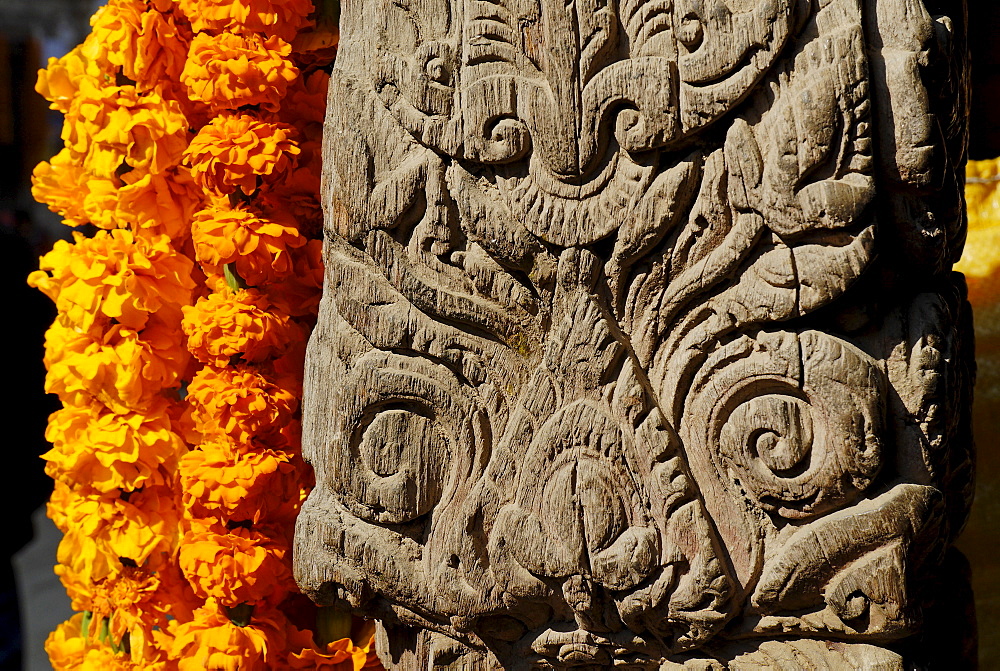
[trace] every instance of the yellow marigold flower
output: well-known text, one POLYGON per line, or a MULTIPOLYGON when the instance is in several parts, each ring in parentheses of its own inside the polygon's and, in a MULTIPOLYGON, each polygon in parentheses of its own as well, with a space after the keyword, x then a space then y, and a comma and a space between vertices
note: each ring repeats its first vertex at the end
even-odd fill
POLYGON ((258 371, 242 365, 232 367, 218 368, 209 365, 204 367, 196 374, 188 387, 187 400, 192 404, 192 415, 200 431, 206 435, 224 433, 239 443, 250 443, 251 439, 275 432, 291 421, 298 405, 296 397, 286 389, 271 381, 258 371))
MULTIPOLYGON (((64 148, 48 162, 41 162, 35 168, 32 175, 32 195, 38 201, 47 205, 49 209, 63 217, 63 223, 70 226, 78 226, 91 222, 85 211, 84 201, 91 188, 92 175, 76 162, 69 150, 64 148)), ((111 196, 107 204, 113 210, 117 188, 111 180, 102 180, 100 192, 111 196)))
POLYGON ((116 652, 106 644, 88 648, 81 666, 79 667, 80 671, 165 671, 168 667, 165 661, 134 660, 123 651, 116 652))
POLYGON ((118 190, 114 213, 116 227, 129 227, 138 232, 144 237, 167 235, 175 246, 179 246, 190 236, 190 223, 194 213, 204 205, 202 191, 195 185, 187 168, 179 167, 164 174, 148 174, 133 183, 125 185, 118 190))
POLYGON ((102 336, 94 337, 66 324, 63 319, 58 319, 47 332, 45 362, 48 369, 45 385, 46 392, 57 394, 64 403, 81 406, 97 400, 118 413, 133 411, 152 413, 154 409, 162 409, 164 402, 163 391, 178 387, 190 357, 177 330, 170 323, 156 318, 139 332, 119 324, 111 327, 102 336))
POLYGON ((197 259, 206 266, 219 266, 233 262, 239 276, 253 286, 275 281, 292 273, 293 265, 290 251, 306 245, 307 239, 299 233, 295 221, 285 214, 274 212, 266 216, 244 206, 232 207, 222 204, 215 204, 196 213, 191 225, 191 233, 197 259))
POLYGON ((163 573, 156 573, 143 567, 126 566, 95 585, 91 608, 92 616, 91 635, 95 624, 106 629, 111 642, 118 644, 128 635, 131 662, 154 663, 164 655, 154 630, 167 628, 168 615, 177 616, 183 605, 177 601, 179 596, 161 577, 163 573))
POLYGON ((50 108, 65 113, 69 111, 71 103, 78 93, 81 82, 87 78, 97 80, 110 70, 110 64, 100 59, 101 45, 92 33, 86 40, 60 59, 50 57, 46 68, 39 70, 35 90, 51 103, 50 108))
POLYGON ((134 86, 102 86, 88 79, 82 81, 78 95, 73 100, 64 122, 62 137, 66 145, 74 155, 83 157, 83 167, 99 177, 112 178, 126 168, 139 172, 131 178, 136 179, 147 172, 162 173, 176 166, 180 161, 190 138, 187 122, 177 101, 163 99, 155 92, 140 95, 134 86))
POLYGON ((227 521, 257 523, 265 519, 273 519, 290 509, 289 502, 297 500, 299 484, 296 472, 302 470, 302 462, 291 453, 272 449, 245 450, 224 439, 215 439, 201 444, 200 448, 184 454, 179 463, 179 473, 185 513, 192 518, 219 517, 227 521))
POLYGON ((257 32, 280 37, 289 42, 300 29, 309 26, 308 16, 313 10, 312 0, 177 0, 180 9, 188 17, 195 31, 222 31, 246 34, 257 32))
POLYGON ((101 46, 109 62, 117 68, 122 68, 125 63, 134 63, 137 57, 136 40, 141 17, 147 8, 143 0, 109 0, 105 5, 101 6, 91 18, 90 23, 92 28, 91 35, 101 46))
POLYGON ((58 561, 71 567, 80 575, 90 576, 92 582, 102 579, 112 570, 121 570, 122 558, 142 567, 150 559, 150 569, 158 569, 165 554, 170 552, 176 541, 179 520, 174 503, 174 494, 170 488, 149 487, 122 496, 78 495, 66 512, 69 526, 57 554, 58 561))
POLYGON ((303 335, 294 323, 285 315, 275 310, 265 296, 253 288, 235 291, 227 290, 200 298, 194 306, 186 306, 182 308, 184 315, 182 327, 187 339, 188 350, 200 361, 221 367, 228 365, 235 356, 246 362, 258 362, 281 354, 287 347, 290 341, 303 335))
POLYGON ((262 121, 248 114, 222 114, 201 129, 185 152, 185 157, 196 183, 206 190, 219 195, 228 195, 239 189, 246 195, 254 194, 260 181, 281 181, 293 166, 293 159, 300 151, 295 141, 296 130, 287 124, 262 121))
POLYGON ((85 485, 103 494, 117 493, 119 489, 129 491, 145 487, 167 484, 180 455, 186 452, 186 446, 178 435, 172 431, 169 416, 141 413, 114 414, 95 406, 79 407, 68 406, 51 415, 45 437, 54 447, 41 456, 47 461, 46 472, 52 478, 73 486, 85 485))
POLYGON ((190 98, 207 104, 215 110, 231 110, 246 106, 257 105, 268 111, 277 111, 290 83, 298 78, 299 72, 291 60, 291 46, 283 40, 273 36, 265 39, 254 33, 243 35, 224 33, 217 35, 200 33, 193 38, 181 79, 188 88, 190 98))
POLYGON ((44 645, 45 650, 48 655, 53 671, 77 671, 83 662, 86 651, 86 644, 81 627, 84 613, 76 613, 68 620, 59 625, 47 638, 44 645))
POLYGON ((190 303, 194 284, 191 276, 193 264, 187 257, 175 251, 166 236, 137 237, 128 230, 100 231, 91 239, 74 232, 75 245, 60 239, 40 261, 40 270, 29 274, 28 283, 40 289, 55 302, 57 308, 67 321, 85 331, 114 319, 123 326, 137 330, 144 327, 150 314, 166 306, 178 306, 190 303))
POLYGON ((57 480, 54 484, 54 489, 46 504, 46 514, 60 531, 65 532, 69 525, 68 513, 67 512, 76 500, 78 496, 68 485, 57 480))
MULTIPOLYGON (((75 611, 85 611, 91 609, 93 581, 95 576, 101 577, 109 575, 113 570, 112 562, 109 557, 108 561, 101 562, 99 566, 92 564, 80 567, 86 572, 79 573, 71 567, 66 565, 57 563, 53 570, 54 574, 58 577, 70 600, 71 608, 75 611)), ((90 539, 79 539, 78 546, 92 549, 97 547, 96 542, 90 539)))
POLYGON ((287 621, 279 611, 255 609, 248 625, 241 626, 230 620, 223 608, 212 599, 205 606, 195 611, 193 620, 182 624, 172 622, 173 644, 169 655, 177 661, 178 671, 268 671, 278 667, 285 655, 287 621))
POLYGON ((255 530, 237 527, 225 534, 197 528, 183 536, 179 547, 178 564, 198 597, 216 599, 221 606, 232 607, 245 603, 253 603, 268 600, 276 604, 292 589, 294 584, 285 556, 288 548, 255 530))
POLYGON ((63 224, 74 227, 90 223, 100 228, 109 229, 122 227, 130 224, 135 218, 126 207, 123 190, 119 190, 120 179, 99 177, 89 172, 79 164, 70 151, 64 148, 48 162, 37 164, 32 176, 32 193, 36 200, 46 204, 50 209, 63 217, 63 224))
POLYGON ((168 5, 161 1, 162 9, 148 6, 143 0, 112 0, 91 18, 92 34, 105 50, 107 60, 127 78, 135 82, 139 91, 148 91, 164 80, 177 80, 182 70, 191 36, 190 30, 183 24, 175 21, 168 5))

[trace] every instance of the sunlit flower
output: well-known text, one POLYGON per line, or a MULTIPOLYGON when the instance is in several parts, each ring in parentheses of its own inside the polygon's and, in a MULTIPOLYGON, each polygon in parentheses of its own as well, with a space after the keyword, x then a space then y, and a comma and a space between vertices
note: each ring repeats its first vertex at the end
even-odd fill
POLYGON ((178 564, 198 597, 216 599, 222 606, 231 607, 244 603, 255 603, 270 598, 277 603, 294 585, 284 558, 288 548, 256 531, 237 526, 224 535, 210 530, 193 530, 180 540, 178 564))
MULTIPOLYGON (((113 179, 98 179, 82 167, 75 159, 69 149, 64 149, 47 162, 41 162, 35 168, 32 175, 32 194, 35 199, 45 204, 53 211, 63 217, 63 223, 70 226, 78 226, 90 223, 101 224, 93 221, 87 210, 87 205, 100 201, 104 211, 114 211, 117 198, 117 186, 113 179)), ((99 222, 105 218, 98 218, 99 222)))
POLYGON ((238 443, 248 443, 255 437, 278 430, 290 421, 298 405, 296 397, 289 391, 270 380, 258 371, 243 365, 220 368, 205 366, 196 374, 188 387, 188 400, 193 408, 193 416, 203 434, 219 433, 227 435, 238 443))
POLYGON ((200 361, 218 366, 225 366, 235 357, 247 362, 259 362, 281 353, 285 350, 292 339, 302 337, 302 333, 288 317, 275 310, 265 296, 253 288, 211 294, 198 300, 195 305, 183 307, 184 316, 182 327, 188 339, 187 347, 200 361))
POLYGON ((299 71, 290 61, 291 45, 277 37, 263 38, 253 33, 242 35, 227 33, 216 35, 200 33, 193 38, 181 81, 187 86, 191 100, 203 101, 215 110, 229 110, 256 105, 266 110, 276 111, 290 83, 298 79, 299 71))
POLYGON ((82 166, 98 177, 111 178, 125 171, 138 171, 133 180, 148 172, 162 173, 176 166, 180 161, 190 138, 188 124, 177 102, 163 99, 155 91, 140 95, 134 86, 107 86, 85 78, 76 97, 72 101, 64 123, 62 137, 66 145, 74 155, 82 157, 82 166))
POLYGON ((263 519, 272 519, 294 513, 299 484, 296 471, 303 464, 292 453, 271 449, 242 449, 226 439, 216 439, 202 443, 199 448, 186 453, 180 460, 179 472, 185 512, 192 517, 220 517, 228 521, 257 523, 263 519))
POLYGON ((187 450, 178 435, 172 431, 169 417, 162 415, 133 413, 117 414, 103 410, 97 406, 74 407, 68 406, 51 415, 45 438, 54 445, 41 457, 47 461, 46 474, 71 486, 85 485, 103 494, 113 494, 118 490, 131 491, 149 486, 166 485, 179 457, 187 450))
POLYGON ((251 285, 255 286, 287 276, 293 271, 293 263, 290 251, 307 244, 307 239, 300 234, 296 226, 296 222, 283 213, 273 212, 268 216, 246 207, 232 207, 216 204, 196 213, 191 228, 196 255, 199 261, 208 266, 220 266, 224 264, 233 263, 239 276, 251 285))
POLYGON ((86 653, 86 643, 81 628, 84 613, 77 613, 68 620, 59 625, 46 639, 44 646, 51 665, 54 671, 77 671, 80 667, 86 653))
POLYGON ((203 195, 190 176, 190 172, 185 168, 179 168, 163 174, 148 174, 136 181, 120 188, 117 192, 117 200, 114 211, 115 223, 118 227, 126 226, 146 237, 168 236, 175 247, 179 247, 190 235, 190 223, 194 213, 203 206, 203 195))
POLYGON ((188 43, 191 39, 190 30, 176 21, 171 13, 157 10, 142 0, 112 0, 98 11, 91 20, 93 34, 105 51, 107 60, 121 71, 126 78, 134 82, 139 91, 148 91, 164 80, 177 80, 184 65, 188 43))
POLYGON ((260 181, 277 181, 284 178, 293 165, 293 159, 300 152, 295 140, 296 130, 287 124, 262 121, 248 114, 223 114, 201 129, 184 153, 195 181, 208 191, 221 195, 233 193, 238 188, 246 195, 254 194, 260 181))
POLYGON ((84 43, 76 47, 60 59, 50 57, 46 68, 39 71, 35 90, 51 103, 50 108, 65 113, 69 111, 71 103, 78 93, 81 82, 85 79, 99 80, 111 67, 111 63, 97 59, 102 50, 99 42, 92 33, 86 39, 84 43))
POLYGON ((178 518, 172 491, 166 488, 150 487, 119 496, 104 496, 96 494, 79 494, 69 500, 70 505, 64 511, 67 524, 57 557, 60 563, 71 567, 77 574, 89 576, 92 583, 101 580, 128 562, 142 567, 148 560, 152 563, 149 569, 156 570, 175 544, 178 533, 178 518))
POLYGON ((254 609, 247 624, 236 624, 227 615, 225 609, 212 599, 205 606, 195 611, 192 621, 173 625, 174 644, 170 651, 172 657, 177 660, 178 671, 267 671, 278 666, 278 661, 284 659, 286 642, 286 623, 279 611, 254 609))
POLYGON ((56 394, 66 403, 78 406, 88 405, 93 398, 119 413, 133 411, 150 412, 163 406, 165 392, 179 386, 189 359, 189 354, 178 331, 159 318, 150 322, 140 333, 118 323, 97 337, 65 323, 60 317, 46 333, 46 365, 48 369, 45 386, 47 392, 56 394))
POLYGON ((227 31, 245 34, 257 32, 265 34, 278 36, 287 41, 291 40, 298 30, 309 25, 308 16, 313 10, 312 0, 177 0, 182 12, 187 16, 196 31, 227 31))
POLYGON ((86 332, 99 320, 105 322, 111 318, 127 328, 142 329, 151 314, 168 305, 181 306, 189 303, 194 286, 191 261, 173 249, 168 238, 163 236, 137 237, 128 230, 100 231, 91 239, 74 232, 74 245, 60 239, 40 261, 40 270, 29 274, 29 284, 40 289, 55 302, 58 310, 70 322, 86 332))

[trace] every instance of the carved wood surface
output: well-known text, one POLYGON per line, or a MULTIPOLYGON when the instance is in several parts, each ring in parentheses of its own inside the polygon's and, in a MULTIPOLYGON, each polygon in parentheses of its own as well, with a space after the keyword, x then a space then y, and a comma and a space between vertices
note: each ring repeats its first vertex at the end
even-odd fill
POLYGON ((296 566, 298 584, 316 600, 379 618, 379 651, 388 669, 895 669, 928 653, 912 642, 935 601, 936 571, 969 512, 973 461, 968 419, 973 371, 969 315, 961 276, 949 271, 962 249, 967 61, 961 0, 957 0, 681 0, 348 0, 343 6, 341 46, 331 84, 325 129, 326 287, 307 362, 303 443, 318 480, 296 523, 296 566))

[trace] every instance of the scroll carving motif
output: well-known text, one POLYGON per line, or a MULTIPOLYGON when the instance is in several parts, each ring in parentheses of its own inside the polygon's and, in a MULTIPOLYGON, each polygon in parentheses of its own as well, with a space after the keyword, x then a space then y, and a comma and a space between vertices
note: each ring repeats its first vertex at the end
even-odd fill
POLYGON ((331 82, 325 131, 326 287, 307 362, 303 444, 318 481, 296 524, 296 568, 299 585, 316 600, 379 618, 379 650, 387 667, 402 669, 610 669, 903 668, 932 596, 925 584, 964 522, 971 500, 972 457, 967 414, 972 383, 971 338, 962 278, 948 271, 961 249, 964 222, 960 186, 965 154, 966 65, 963 4, 945 1, 947 16, 932 16, 921 0, 353 0, 343 5, 341 48, 331 82))

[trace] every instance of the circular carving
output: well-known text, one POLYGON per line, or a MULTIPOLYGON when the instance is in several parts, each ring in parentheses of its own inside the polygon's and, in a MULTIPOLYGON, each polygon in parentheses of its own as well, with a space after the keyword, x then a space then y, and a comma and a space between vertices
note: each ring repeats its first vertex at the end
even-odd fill
POLYGON ((432 511, 460 473, 469 474, 476 448, 489 449, 475 439, 474 425, 482 413, 448 369, 423 359, 377 352, 360 360, 339 389, 338 404, 344 411, 336 416, 329 454, 334 463, 323 471, 330 475, 327 484, 333 493, 349 510, 360 518, 384 524, 398 524, 410 522, 432 511))
POLYGON ((884 397, 882 375, 871 358, 847 343, 816 331, 801 334, 765 333, 729 345, 728 362, 712 371, 707 388, 720 394, 710 410, 709 446, 716 445, 721 469, 733 483, 765 511, 790 519, 806 518, 847 504, 868 486, 880 468, 884 397))

